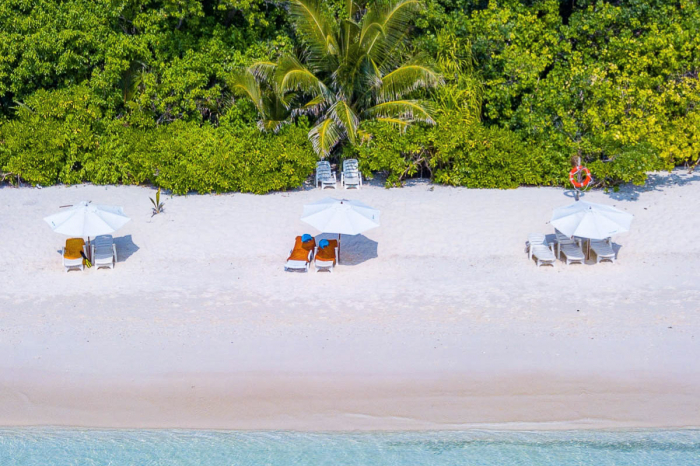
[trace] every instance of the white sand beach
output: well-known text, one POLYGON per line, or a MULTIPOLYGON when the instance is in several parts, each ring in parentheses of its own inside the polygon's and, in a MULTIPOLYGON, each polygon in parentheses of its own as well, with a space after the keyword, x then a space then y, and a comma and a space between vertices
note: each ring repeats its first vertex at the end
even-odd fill
POLYGON ((0 189, 0 426, 43 425, 241 429, 360 430, 458 429, 470 427, 536 429, 700 426, 700 214, 700 175, 677 171, 672 174, 652 174, 646 187, 625 186, 619 193, 588 192, 584 199, 612 205, 635 216, 631 231, 613 239, 619 247, 618 262, 536 268, 523 251, 528 232, 554 233, 548 222, 553 208, 573 202, 563 189, 474 190, 436 186, 416 181, 401 189, 385 189, 375 182, 359 191, 309 189, 261 196, 241 194, 165 197, 165 213, 151 218, 151 188, 102 186, 0 189), (334 273, 285 273, 282 267, 297 234, 319 234, 299 220, 303 205, 327 196, 358 199, 382 211, 381 226, 361 236, 342 238, 341 263, 334 273), (79 200, 123 206, 132 221, 114 234, 120 260, 114 269, 63 272, 59 250, 66 238, 51 231, 41 218, 79 200))

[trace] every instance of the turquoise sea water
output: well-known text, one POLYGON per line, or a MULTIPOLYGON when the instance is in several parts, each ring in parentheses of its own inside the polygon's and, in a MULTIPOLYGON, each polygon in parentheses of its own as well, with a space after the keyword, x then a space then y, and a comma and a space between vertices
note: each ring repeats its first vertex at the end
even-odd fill
POLYGON ((88 466, 97 465, 124 466, 128 465, 209 466, 258 465, 262 466, 321 465, 338 466, 441 465, 518 466, 530 465, 661 466, 700 466, 700 430, 613 432, 574 431, 562 432, 488 432, 484 431, 401 433, 356 433, 338 434, 270 432, 183 431, 48 429, 21 428, 17 429, 0 429, 0 465, 5 466, 88 466))

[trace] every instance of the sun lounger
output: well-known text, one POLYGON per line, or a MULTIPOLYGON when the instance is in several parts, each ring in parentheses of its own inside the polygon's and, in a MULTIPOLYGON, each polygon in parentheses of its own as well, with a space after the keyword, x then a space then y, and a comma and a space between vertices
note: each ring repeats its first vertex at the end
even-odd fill
POLYGON ((313 238, 309 241, 303 242, 301 236, 297 236, 295 240, 295 244, 288 257, 284 270, 287 271, 297 270, 298 271, 302 270, 308 273, 309 266, 313 258, 314 250, 316 246, 316 242, 313 238))
POLYGON ((113 241, 113 237, 110 235, 102 235, 96 237, 91 246, 91 254, 92 262, 96 269, 106 267, 113 269, 117 261, 117 255, 116 246, 113 241))
POLYGON ((545 235, 537 233, 532 233, 528 235, 528 239, 526 243, 526 251, 528 254, 528 259, 532 260, 532 247, 537 245, 541 245, 548 246, 545 235))
POLYGON ((616 259, 616 255, 613 249, 609 238, 608 240, 592 240, 590 243, 590 247, 592 251, 596 254, 596 263, 599 263, 604 260, 608 260, 614 263, 616 259))
POLYGON ((80 252, 85 253, 85 241, 81 238, 71 238, 66 240, 66 244, 62 251, 62 259, 65 270, 67 272, 72 269, 84 270, 84 259, 80 252))
POLYGON ((328 240, 329 244, 324 248, 316 247, 315 264, 316 271, 325 270, 332 272, 338 261, 338 240, 328 240))
POLYGON ((329 172, 331 169, 330 163, 327 161, 320 161, 316 163, 315 184, 316 188, 320 185, 319 172, 326 172, 326 168, 329 172))
POLYGON ((550 264, 554 266, 557 259, 556 258, 553 251, 551 246, 541 245, 532 245, 530 253, 532 258, 534 258, 538 268, 543 264, 550 264))
MULTIPOLYGON (((566 245, 571 245, 581 248, 581 244, 578 239, 568 237, 559 231, 555 229, 555 251, 557 258, 561 258, 562 247, 566 245)), ((569 249, 573 254, 573 249, 569 248, 569 249)))
POLYGON ((357 189, 360 189, 362 185, 362 177, 359 168, 358 161, 355 159, 350 159, 343 161, 343 170, 341 174, 341 185, 346 189, 353 187, 357 189))
POLYGON ((317 163, 316 174, 316 187, 320 186, 322 190, 326 187, 331 187, 335 189, 337 183, 336 176, 335 172, 331 171, 331 167, 329 162, 325 161, 321 161, 317 163))
POLYGON ((568 243, 564 244, 558 244, 559 258, 563 252, 565 257, 565 261, 567 265, 573 263, 577 263, 584 264, 585 260, 585 256, 582 250, 581 246, 575 243, 568 243))

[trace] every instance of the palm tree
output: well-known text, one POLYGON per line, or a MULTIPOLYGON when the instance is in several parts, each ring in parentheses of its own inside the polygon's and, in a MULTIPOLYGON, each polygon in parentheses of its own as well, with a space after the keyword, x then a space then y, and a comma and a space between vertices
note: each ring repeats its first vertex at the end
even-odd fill
POLYGON ((434 123, 431 107, 428 102, 412 97, 418 90, 433 88, 443 83, 443 78, 428 65, 424 57, 416 56, 402 62, 400 58, 405 56, 405 42, 411 21, 420 7, 420 0, 375 0, 366 10, 351 0, 346 1, 346 17, 336 22, 323 7, 322 0, 291 0, 289 4, 290 13, 305 48, 300 58, 293 55, 284 55, 276 62, 257 62, 234 76, 229 83, 234 90, 249 97, 254 103, 261 117, 260 129, 276 131, 295 115, 306 114, 316 117, 316 124, 308 133, 316 153, 325 158, 341 140, 346 139, 352 144, 358 144, 365 136, 359 128, 361 120, 374 119, 391 123, 402 129, 414 122, 434 123))

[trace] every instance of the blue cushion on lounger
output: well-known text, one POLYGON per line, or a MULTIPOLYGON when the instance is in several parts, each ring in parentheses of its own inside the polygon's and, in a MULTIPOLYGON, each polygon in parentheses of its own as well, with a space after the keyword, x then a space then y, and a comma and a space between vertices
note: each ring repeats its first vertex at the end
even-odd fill
POLYGON ((319 247, 322 249, 328 246, 329 244, 328 240, 324 239, 319 242, 319 247))
POLYGON ((303 234, 302 237, 302 242, 308 242, 312 240, 314 238, 309 234, 303 234))

